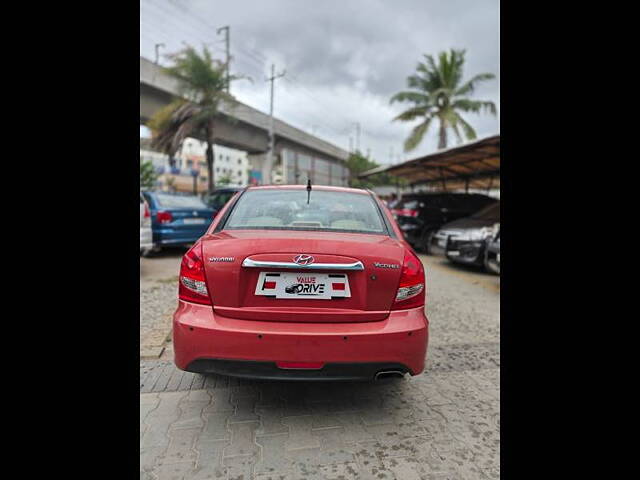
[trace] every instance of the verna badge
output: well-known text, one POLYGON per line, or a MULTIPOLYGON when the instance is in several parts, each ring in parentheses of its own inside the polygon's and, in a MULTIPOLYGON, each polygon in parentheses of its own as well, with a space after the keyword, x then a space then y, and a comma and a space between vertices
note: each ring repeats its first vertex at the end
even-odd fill
POLYGON ((299 265, 304 266, 312 264, 314 261, 314 257, 310 255, 301 254, 293 258, 294 262, 299 265))
POLYGON ((396 269, 400 268, 400 265, 396 264, 391 264, 375 262, 374 265, 375 267, 379 268, 396 269))
POLYGON ((209 261, 212 262, 233 262, 235 259, 235 257, 209 257, 209 261))

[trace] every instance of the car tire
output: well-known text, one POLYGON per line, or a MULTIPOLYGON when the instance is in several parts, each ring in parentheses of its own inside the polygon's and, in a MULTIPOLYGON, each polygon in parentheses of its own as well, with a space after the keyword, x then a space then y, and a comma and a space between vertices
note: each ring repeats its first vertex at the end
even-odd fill
POLYGON ((420 243, 420 250, 427 255, 431 255, 432 254, 430 246, 434 234, 436 230, 431 228, 430 230, 426 230, 422 233, 420 243))

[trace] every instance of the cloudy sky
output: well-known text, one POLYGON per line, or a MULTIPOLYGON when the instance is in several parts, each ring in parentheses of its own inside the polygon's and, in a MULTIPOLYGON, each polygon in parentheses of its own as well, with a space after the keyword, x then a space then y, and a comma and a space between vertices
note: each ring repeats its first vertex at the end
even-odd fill
POLYGON ((278 118, 348 150, 351 136, 355 144, 356 121, 361 126, 360 149, 380 163, 396 162, 434 151, 437 143, 435 128, 416 150, 405 154, 402 149, 403 141, 415 124, 392 122, 392 118, 409 105, 398 103, 389 106, 389 97, 406 87, 406 77, 412 73, 424 54, 435 54, 449 48, 466 49, 465 77, 484 72, 494 73, 497 77, 476 89, 474 98, 495 101, 499 116, 468 114, 464 117, 475 127, 479 137, 499 133, 500 94, 499 47, 499 0, 140 0, 140 55, 154 61, 156 43, 165 43, 160 54, 179 50, 185 43, 200 47, 206 43, 216 57, 224 58, 224 36, 215 34, 217 28, 227 25, 231 28, 232 73, 250 76, 254 81, 240 80, 232 84, 231 91, 239 100, 265 112, 269 110, 269 84, 264 80, 274 62, 277 72, 286 70, 285 77, 276 81, 274 112, 278 118))

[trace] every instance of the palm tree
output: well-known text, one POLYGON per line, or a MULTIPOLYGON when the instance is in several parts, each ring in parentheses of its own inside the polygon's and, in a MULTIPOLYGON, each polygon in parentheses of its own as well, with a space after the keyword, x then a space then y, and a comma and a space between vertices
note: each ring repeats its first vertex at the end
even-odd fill
POLYGON ((470 112, 477 113, 483 110, 496 114, 495 104, 490 101, 471 100, 467 95, 472 94, 477 83, 495 78, 490 72, 476 75, 466 82, 462 82, 465 50, 452 50, 448 53, 443 51, 439 55, 437 64, 432 55, 424 55, 425 62, 419 62, 416 69, 417 73, 407 77, 407 86, 413 90, 399 92, 390 99, 390 104, 397 101, 414 103, 412 107, 397 116, 392 120, 411 121, 418 119, 422 120, 411 132, 404 144, 405 151, 412 151, 419 145, 434 119, 439 120, 439 136, 438 149, 447 148, 447 129, 452 129, 460 143, 462 140, 460 129, 468 140, 476 139, 476 132, 458 112, 470 112))
POLYGON ((227 64, 213 59, 208 49, 204 47, 201 55, 192 47, 188 46, 182 50, 167 57, 173 61, 173 66, 164 69, 166 73, 178 80, 181 97, 160 110, 147 122, 152 131, 152 146, 173 158, 186 137, 199 134, 204 136, 206 143, 206 159, 208 174, 208 189, 211 193, 215 186, 213 165, 214 159, 213 149, 214 139, 214 119, 221 115, 220 108, 223 104, 232 106, 235 100, 228 92, 229 82, 239 77, 226 75, 227 64))

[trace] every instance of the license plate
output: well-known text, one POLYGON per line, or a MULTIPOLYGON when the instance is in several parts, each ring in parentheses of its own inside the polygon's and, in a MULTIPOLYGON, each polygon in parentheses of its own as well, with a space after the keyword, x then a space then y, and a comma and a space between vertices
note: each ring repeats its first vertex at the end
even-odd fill
POLYGON ((460 252, 458 251, 449 251, 448 250, 447 255, 452 256, 459 256, 460 254, 460 252))
POLYGON ((347 274, 327 274, 283 272, 281 273, 261 272, 256 286, 255 295, 271 296, 280 299, 321 299, 344 298, 350 297, 350 290, 347 274))
POLYGON ((186 218, 184 219, 183 220, 184 224, 203 224, 205 223, 205 219, 201 218, 186 218))

